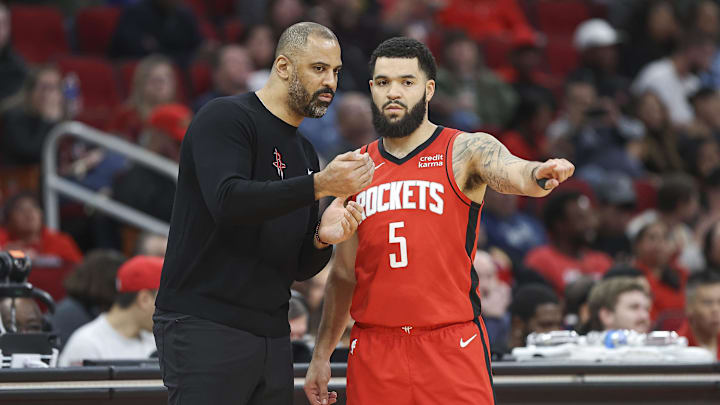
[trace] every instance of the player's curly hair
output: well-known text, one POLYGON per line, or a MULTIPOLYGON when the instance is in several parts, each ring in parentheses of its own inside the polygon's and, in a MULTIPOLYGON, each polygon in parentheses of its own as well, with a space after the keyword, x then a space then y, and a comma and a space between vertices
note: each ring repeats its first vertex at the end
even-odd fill
POLYGON ((437 65, 434 57, 426 45, 421 42, 411 38, 405 37, 395 37, 382 42, 373 52, 370 59, 369 66, 371 74, 373 73, 377 59, 381 57, 396 58, 405 58, 410 59, 417 58, 420 69, 424 72, 429 79, 436 80, 437 72, 437 65))

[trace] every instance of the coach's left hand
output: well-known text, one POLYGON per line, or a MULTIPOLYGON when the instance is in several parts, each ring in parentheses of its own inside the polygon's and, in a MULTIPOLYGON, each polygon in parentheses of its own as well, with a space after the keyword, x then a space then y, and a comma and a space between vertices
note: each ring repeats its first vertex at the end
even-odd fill
POLYGON ((357 229, 362 220, 362 207, 354 201, 349 201, 346 207, 343 198, 336 198, 325 211, 321 219, 319 230, 319 236, 322 241, 329 244, 338 244, 350 238, 357 229))

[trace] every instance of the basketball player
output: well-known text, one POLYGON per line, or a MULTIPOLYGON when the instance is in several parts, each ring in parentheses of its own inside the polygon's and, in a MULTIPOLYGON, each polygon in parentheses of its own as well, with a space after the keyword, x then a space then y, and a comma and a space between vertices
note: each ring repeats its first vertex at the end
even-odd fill
POLYGON ((350 316, 357 322, 352 331, 347 373, 347 404, 494 404, 487 334, 482 321, 477 275, 472 266, 484 193, 488 186, 498 192, 543 197, 573 174, 574 166, 565 159, 555 159, 540 163, 517 158, 492 136, 484 133, 467 133, 433 124, 427 119, 427 105, 435 91, 436 66, 433 56, 421 42, 407 38, 394 38, 384 42, 373 52, 370 63, 372 104, 375 127, 382 138, 360 149, 370 154, 376 165, 371 185, 350 199, 362 206, 362 219, 356 234, 338 246, 326 288, 323 315, 312 361, 306 376, 305 392, 312 405, 335 402, 336 392, 328 396, 327 387, 330 377, 329 358, 350 316))

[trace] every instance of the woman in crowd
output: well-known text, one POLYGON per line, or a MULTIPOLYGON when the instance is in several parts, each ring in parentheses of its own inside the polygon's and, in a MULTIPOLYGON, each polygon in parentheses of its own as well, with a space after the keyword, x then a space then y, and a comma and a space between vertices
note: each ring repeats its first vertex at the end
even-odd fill
POLYGON ((152 110, 159 105, 175 102, 177 98, 177 80, 173 64, 167 57, 159 55, 151 55, 141 60, 137 66, 134 73, 129 98, 126 103, 116 111, 108 126, 108 131, 124 137, 131 141, 136 142, 141 131, 152 110))

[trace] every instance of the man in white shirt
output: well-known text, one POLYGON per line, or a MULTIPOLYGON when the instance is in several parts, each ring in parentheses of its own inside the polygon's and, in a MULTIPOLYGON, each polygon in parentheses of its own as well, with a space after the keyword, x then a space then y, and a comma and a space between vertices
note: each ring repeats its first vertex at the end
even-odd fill
POLYGON ((59 358, 59 366, 81 366, 84 359, 139 359, 148 358, 156 349, 154 338, 152 332, 152 316, 163 263, 163 258, 144 256, 136 256, 122 265, 118 271, 116 280, 118 293, 112 306, 109 311, 100 315, 94 320, 80 328, 72 334, 59 358))
POLYGON ((637 96, 649 91, 655 92, 667 109, 673 124, 682 126, 691 124, 694 117, 694 112, 687 98, 700 88, 700 81, 696 74, 706 71, 710 66, 715 49, 711 38, 698 34, 689 34, 683 40, 681 47, 669 57, 652 62, 642 69, 632 86, 632 92, 637 96))

